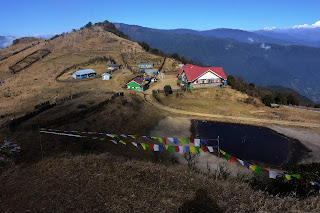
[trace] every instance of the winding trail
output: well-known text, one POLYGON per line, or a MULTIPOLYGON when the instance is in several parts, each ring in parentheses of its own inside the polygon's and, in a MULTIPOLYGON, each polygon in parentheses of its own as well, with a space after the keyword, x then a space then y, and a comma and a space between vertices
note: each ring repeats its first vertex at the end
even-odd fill
POLYGON ((172 108, 165 106, 161 104, 153 98, 151 89, 148 90, 144 92, 144 96, 146 101, 151 104, 158 109, 170 112, 184 115, 191 116, 203 117, 207 119, 218 119, 216 118, 223 119, 227 119, 234 120, 238 122, 244 121, 245 122, 250 122, 261 123, 272 124, 283 125, 299 127, 318 128, 320 128, 320 124, 314 123, 295 122, 291 121, 285 121, 277 120, 263 119, 255 118, 243 117, 229 116, 214 114, 203 113, 193 112, 177 109, 172 108))

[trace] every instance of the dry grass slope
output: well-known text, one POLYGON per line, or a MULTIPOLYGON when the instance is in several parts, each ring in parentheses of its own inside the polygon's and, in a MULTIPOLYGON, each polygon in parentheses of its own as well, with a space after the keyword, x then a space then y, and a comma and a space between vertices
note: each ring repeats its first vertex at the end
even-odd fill
POLYGON ((32 165, 15 167, 6 171, 0 178, 0 184, 7 187, 2 188, 0 196, 0 212, 23 212, 27 211, 36 212, 42 211, 49 212, 178 212, 225 212, 256 212, 260 211, 277 212, 290 212, 294 211, 318 212, 320 208, 319 198, 310 198, 306 200, 299 200, 292 198, 280 199, 276 197, 269 197, 253 190, 245 184, 229 181, 215 181, 212 175, 202 174, 188 170, 181 166, 166 166, 143 161, 129 160, 119 157, 107 154, 80 156, 64 156, 46 159, 32 165))

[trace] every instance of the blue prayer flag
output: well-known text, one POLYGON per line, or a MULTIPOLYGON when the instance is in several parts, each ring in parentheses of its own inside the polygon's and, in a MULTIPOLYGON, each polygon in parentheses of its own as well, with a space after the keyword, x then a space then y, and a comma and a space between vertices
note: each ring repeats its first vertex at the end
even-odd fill
POLYGON ((184 147, 186 148, 186 152, 190 152, 190 147, 188 146, 184 147))
POLYGON ((178 145, 178 139, 177 138, 173 138, 174 142, 174 143, 178 145))
POLYGON ((207 140, 205 139, 201 139, 201 143, 202 142, 207 145, 208 145, 207 142, 207 140))
POLYGON ((244 161, 244 165, 249 169, 250 168, 250 164, 249 164, 245 162, 244 161))

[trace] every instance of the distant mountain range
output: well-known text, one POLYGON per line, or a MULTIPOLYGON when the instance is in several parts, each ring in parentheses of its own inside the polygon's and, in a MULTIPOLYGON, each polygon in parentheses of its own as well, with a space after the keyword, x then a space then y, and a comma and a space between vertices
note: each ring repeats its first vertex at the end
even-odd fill
POLYGON ((266 31, 267 33, 277 35, 279 38, 273 38, 263 35, 264 32, 260 31, 255 33, 241 30, 225 29, 220 29, 205 31, 197 31, 185 29, 167 30, 152 29, 134 25, 129 25, 116 23, 115 26, 136 41, 145 41, 152 47, 171 53, 178 53, 188 57, 193 60, 205 63, 211 66, 222 66, 226 73, 236 76, 243 76, 247 82, 252 82, 260 86, 277 85, 292 88, 315 102, 320 102, 320 48, 309 47, 296 45, 299 39, 294 40, 292 35, 285 34, 280 38, 281 33, 266 31), (291 41, 285 41, 285 36, 293 38, 291 41))
POLYGON ((10 36, 0 36, 0 49, 4 48, 11 45, 13 41, 15 38, 16 37, 10 36))
POLYGON ((276 39, 283 40, 297 44, 308 46, 316 47, 320 47, 320 29, 319 27, 317 28, 309 28, 289 29, 283 29, 265 30, 255 31, 256 34, 276 39))

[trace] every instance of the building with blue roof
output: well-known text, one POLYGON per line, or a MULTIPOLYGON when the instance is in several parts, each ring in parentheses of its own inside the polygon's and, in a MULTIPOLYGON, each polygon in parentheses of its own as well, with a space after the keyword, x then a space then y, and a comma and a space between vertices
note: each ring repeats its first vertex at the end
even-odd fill
POLYGON ((154 64, 152 63, 140 63, 139 66, 139 68, 153 68, 154 64))
POLYGON ((83 70, 80 70, 73 73, 72 77, 75 79, 81 79, 91 77, 96 75, 96 72, 92 69, 87 69, 83 70))

